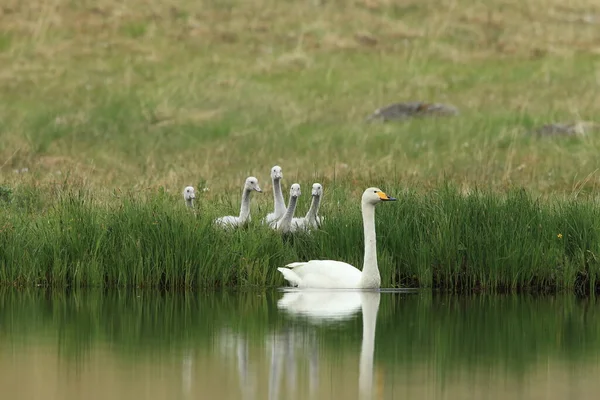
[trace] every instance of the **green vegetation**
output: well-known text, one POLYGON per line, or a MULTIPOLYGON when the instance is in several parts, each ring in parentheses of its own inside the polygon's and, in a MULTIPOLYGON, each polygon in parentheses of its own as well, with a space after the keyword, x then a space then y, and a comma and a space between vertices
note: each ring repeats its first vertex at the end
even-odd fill
MULTIPOLYGON (((125 195, 113 206, 99 203, 92 195, 80 192, 58 192, 59 200, 48 207, 31 205, 36 201, 33 193, 12 193, 12 202, 3 206, 0 213, 0 283, 19 285, 134 287, 158 286, 170 288, 252 286, 267 287, 283 285, 283 280, 276 268, 289 262, 319 258, 344 260, 360 267, 362 263, 362 223, 356 198, 347 198, 343 189, 331 184, 321 213, 327 216, 321 230, 310 234, 284 238, 259 222, 268 210, 253 207, 254 219, 245 230, 224 231, 210 224, 214 217, 230 206, 221 203, 213 206, 199 198, 200 208, 196 214, 184 206, 183 199, 159 192, 143 200, 125 195)), ((398 194, 398 203, 378 205, 378 251, 383 287, 407 286, 453 290, 569 290, 596 292, 600 270, 600 217, 597 205, 589 201, 569 200, 553 203, 533 199, 523 191, 513 191, 503 197, 493 192, 462 193, 451 187, 431 191, 424 195, 392 187, 387 191, 398 194)))
POLYGON ((206 179, 213 195, 236 190, 249 174, 266 181, 271 165, 283 165, 285 183, 312 181, 313 175, 350 179, 363 190, 375 180, 390 182, 392 176, 412 188, 436 186, 443 177, 468 188, 483 185, 498 189, 521 184, 538 193, 594 192, 598 186, 600 136, 579 139, 549 138, 537 140, 524 132, 547 122, 593 118, 600 113, 597 97, 597 25, 583 22, 586 15, 600 15, 600 6, 592 0, 567 5, 561 0, 495 0, 485 5, 466 1, 408 0, 401 3, 384 0, 328 0, 317 6, 314 1, 220 0, 143 0, 54 1, 51 6, 39 0, 4 7, 0 17, 0 179, 20 186, 62 181, 66 175, 104 195, 116 188, 138 191, 162 187, 176 194, 186 185, 206 179), (393 124, 363 124, 364 118, 377 108, 395 101, 451 102, 461 110, 461 117, 393 124), (12 173, 29 167, 27 174, 12 173))
MULTIPOLYGON (((571 138, 535 138, 526 132, 548 122, 591 119, 600 113, 597 97, 598 29, 585 16, 600 15, 600 5, 591 0, 566 5, 560 0, 496 0, 484 5, 465 0, 446 2, 427 0, 396 2, 384 0, 273 1, 210 0, 54 1, 31 0, 1 7, 0 16, 0 280, 3 284, 69 286, 269 286, 283 284, 274 269, 285 262, 316 257, 330 257, 360 264, 362 250, 357 198, 365 187, 378 185, 403 199, 399 204, 379 209, 380 259, 384 285, 435 287, 455 290, 532 288, 596 290, 599 221, 595 197, 598 187, 600 135, 571 138), (305 211, 310 184, 318 180, 326 187, 323 213, 329 220, 322 232, 288 241, 255 224, 242 232, 218 233, 209 225, 212 217, 234 213, 244 177, 255 174, 268 194, 268 170, 277 163, 284 168, 284 188, 297 181, 303 185, 305 196, 299 212, 305 211), (460 117, 367 125, 363 119, 375 109, 394 101, 450 102, 461 110, 460 117), (203 191, 197 218, 181 208, 180 190, 191 183, 203 191)), ((272 206, 269 194, 255 197, 255 221, 272 206)))

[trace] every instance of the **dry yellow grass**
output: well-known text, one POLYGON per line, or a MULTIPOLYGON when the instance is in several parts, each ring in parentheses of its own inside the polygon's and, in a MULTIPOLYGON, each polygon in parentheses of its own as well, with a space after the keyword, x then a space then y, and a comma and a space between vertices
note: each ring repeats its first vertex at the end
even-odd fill
POLYGON ((286 182, 347 179, 359 186, 374 181, 402 180, 412 187, 428 187, 448 178, 467 188, 482 184, 498 188, 520 184, 542 193, 592 191, 598 186, 600 140, 595 136, 573 139, 530 139, 523 132, 550 121, 592 120, 599 112, 600 3, 590 0, 565 2, 557 0, 496 0, 483 4, 464 0, 450 1, 335 0, 313 1, 220 0, 208 1, 131 0, 67 1, 12 1, 0 4, 0 179, 11 184, 43 184, 70 179, 93 188, 154 188, 162 185, 172 192, 204 180, 214 191, 237 188, 245 176, 253 173, 267 185, 269 168, 277 163, 283 166, 286 182), (454 103, 461 111, 459 118, 367 125, 362 120, 376 108, 392 102, 418 100, 454 103), (28 167, 26 174, 12 172, 28 167))

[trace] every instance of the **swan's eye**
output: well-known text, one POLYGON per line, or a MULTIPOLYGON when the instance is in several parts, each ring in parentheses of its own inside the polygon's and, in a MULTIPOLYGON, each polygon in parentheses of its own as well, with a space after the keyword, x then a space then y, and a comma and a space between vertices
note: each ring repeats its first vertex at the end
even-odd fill
POLYGON ((377 190, 374 190, 374 193, 377 193, 377 190))

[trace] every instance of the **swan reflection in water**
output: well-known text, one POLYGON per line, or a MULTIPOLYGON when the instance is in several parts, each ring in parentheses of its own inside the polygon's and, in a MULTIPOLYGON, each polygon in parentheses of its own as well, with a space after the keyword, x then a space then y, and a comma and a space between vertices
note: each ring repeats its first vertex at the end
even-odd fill
MULTIPOLYGON (((278 308, 290 314, 306 317, 309 322, 320 323, 330 321, 341 321, 352 318, 357 311, 362 310, 363 324, 363 331, 359 367, 359 394, 361 399, 371 399, 373 391, 373 362, 375 339, 376 321, 380 300, 380 291, 361 291, 339 290, 326 291, 320 290, 299 290, 297 291, 287 291, 278 303, 278 308)), ((308 377, 318 376, 318 374, 311 371, 308 377)), ((311 381, 311 395, 315 389, 311 381)), ((309 365, 313 365, 312 359, 309 365)))
MULTIPOLYGON (((337 323, 355 318, 358 313, 362 311, 363 331, 359 367, 359 399, 364 400, 371 399, 373 388, 373 361, 376 321, 380 300, 380 291, 330 290, 302 290, 288 289, 276 305, 283 313, 304 319, 308 323, 314 325, 337 323)), ((268 400, 297 398, 297 364, 304 353, 308 366, 308 398, 318 398, 319 378, 319 345, 316 330, 298 331, 288 324, 286 328, 269 334, 265 339, 265 355, 268 361, 268 400), (284 378, 286 382, 286 395, 281 394, 281 382, 284 378)), ((259 371, 255 369, 256 364, 250 360, 248 352, 248 337, 225 331, 221 336, 221 350, 227 359, 232 354, 237 368, 241 399, 254 399, 259 385, 259 371)))

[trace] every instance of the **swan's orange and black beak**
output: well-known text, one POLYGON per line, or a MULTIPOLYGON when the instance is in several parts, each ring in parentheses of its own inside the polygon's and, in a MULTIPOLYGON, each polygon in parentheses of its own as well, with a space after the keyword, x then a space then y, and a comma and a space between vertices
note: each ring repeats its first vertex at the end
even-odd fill
POLYGON ((377 193, 381 200, 384 201, 396 201, 397 199, 393 197, 390 197, 385 193, 381 191, 380 191, 377 193))

